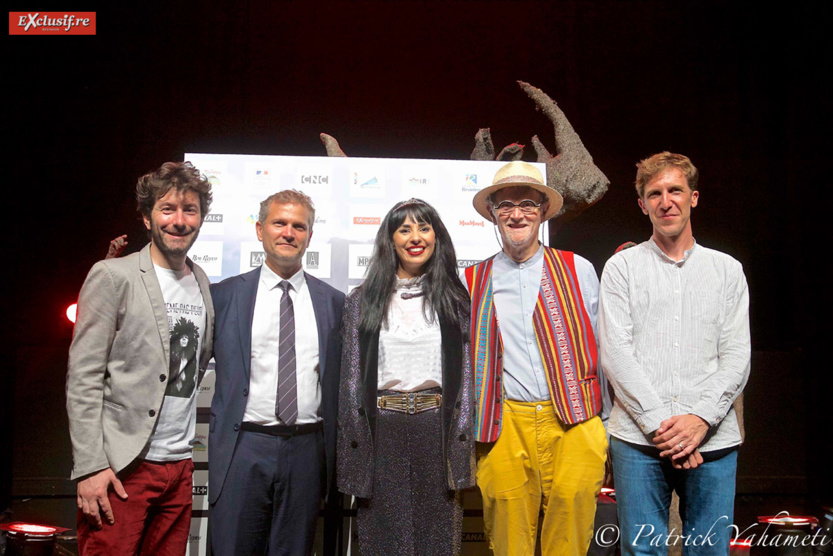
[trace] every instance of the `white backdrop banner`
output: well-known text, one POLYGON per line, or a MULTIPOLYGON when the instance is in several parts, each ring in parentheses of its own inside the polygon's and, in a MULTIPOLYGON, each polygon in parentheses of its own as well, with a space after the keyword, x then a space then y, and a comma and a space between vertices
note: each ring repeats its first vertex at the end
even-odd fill
MULTIPOLYGON (((463 268, 490 256, 499 250, 493 225, 475 212, 471 201, 476 192, 492 183, 494 175, 504 162, 478 161, 394 159, 201 154, 189 153, 184 156, 211 180, 214 201, 197 240, 189 254, 215 282, 253 269, 263 263, 264 253, 255 233, 260 201, 283 189, 297 189, 312 197, 316 210, 312 241, 303 262, 306 271, 345 292, 362 281, 378 227, 387 212, 398 202, 414 197, 427 201, 437 209, 454 242, 459 266, 463 268)), ((535 164, 545 176, 545 164, 535 164)), ((543 235, 548 237, 545 223, 543 235)))

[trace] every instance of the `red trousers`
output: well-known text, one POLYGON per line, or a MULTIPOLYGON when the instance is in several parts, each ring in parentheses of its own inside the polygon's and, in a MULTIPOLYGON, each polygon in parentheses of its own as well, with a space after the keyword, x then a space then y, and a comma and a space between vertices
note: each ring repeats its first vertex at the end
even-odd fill
POLYGON ((192 504, 192 475, 194 466, 191 459, 172 462, 156 462, 144 461, 121 481, 128 495, 128 500, 123 500, 110 490, 109 498, 115 521, 113 525, 104 524, 98 531, 78 511, 78 537, 79 551, 82 556, 103 555, 125 555, 184 556, 186 549, 190 527, 192 504))

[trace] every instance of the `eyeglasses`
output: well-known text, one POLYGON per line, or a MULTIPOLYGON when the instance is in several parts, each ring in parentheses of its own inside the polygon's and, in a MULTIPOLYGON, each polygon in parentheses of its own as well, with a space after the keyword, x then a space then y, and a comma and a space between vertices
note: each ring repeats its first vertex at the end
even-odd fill
POLYGON ((530 199, 526 199, 517 204, 507 200, 500 202, 494 209, 499 215, 507 216, 513 213, 516 207, 520 209, 523 214, 532 214, 540 207, 542 203, 536 203, 530 199))

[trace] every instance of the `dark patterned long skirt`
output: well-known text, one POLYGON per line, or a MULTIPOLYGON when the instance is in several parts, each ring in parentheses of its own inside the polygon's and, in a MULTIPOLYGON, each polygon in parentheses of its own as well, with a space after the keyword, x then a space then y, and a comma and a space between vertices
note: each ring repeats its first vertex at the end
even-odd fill
MULTIPOLYGON (((436 409, 413 415, 380 409, 377 413, 373 491, 372 499, 358 499, 357 523, 361 556, 447 556, 460 554, 463 512, 462 505, 462 493, 448 490, 444 479, 442 451, 442 421, 440 409, 436 409)), ((440 393, 439 387, 421 393, 440 393)), ((390 391, 381 391, 380 395, 397 394, 390 391)))

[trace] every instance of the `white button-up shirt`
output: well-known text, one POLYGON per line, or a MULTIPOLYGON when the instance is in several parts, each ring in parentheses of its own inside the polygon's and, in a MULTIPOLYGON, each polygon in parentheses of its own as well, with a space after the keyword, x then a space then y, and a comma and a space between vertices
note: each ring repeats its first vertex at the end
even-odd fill
POLYGON ((623 441, 652 446, 651 438, 661 422, 675 415, 696 414, 712 426, 700 448, 703 452, 738 445, 742 440, 732 404, 743 388, 749 375, 751 352, 748 312, 748 288, 741 264, 730 256, 695 244, 680 262, 666 256, 652 239, 612 256, 606 265, 601 280, 599 326, 601 364, 617 395, 608 425, 608 432, 623 441))
MULTIPOLYGON (((263 263, 257 290, 252 327, 251 368, 249 394, 243 421, 264 425, 281 424, 275 413, 278 378, 278 353, 280 322, 280 301, 284 291, 277 286, 283 279, 273 272, 267 265, 263 263)), ((313 423, 320 420, 321 390, 319 376, 319 344, 317 323, 303 269, 288 279, 292 286, 288 292, 293 302, 295 329, 295 343, 298 414, 296 424, 313 423)))

